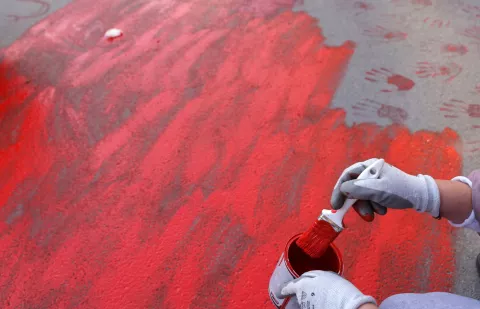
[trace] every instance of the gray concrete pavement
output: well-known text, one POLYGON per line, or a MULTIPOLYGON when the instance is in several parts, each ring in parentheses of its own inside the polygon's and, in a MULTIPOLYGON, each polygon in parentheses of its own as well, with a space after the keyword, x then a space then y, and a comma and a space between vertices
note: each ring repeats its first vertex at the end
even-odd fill
POLYGON ((1 0, 0 19, 0 27, 1 31, 0 40, 0 48, 6 47, 12 43, 28 29, 42 19, 68 4, 71 0, 1 0))

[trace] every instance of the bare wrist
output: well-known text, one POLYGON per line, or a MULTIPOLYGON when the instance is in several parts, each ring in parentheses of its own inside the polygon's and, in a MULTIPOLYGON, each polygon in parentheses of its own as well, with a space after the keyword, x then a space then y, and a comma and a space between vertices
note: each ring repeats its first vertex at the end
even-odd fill
POLYGON ((360 309, 378 309, 378 308, 375 304, 371 303, 366 303, 368 304, 364 304, 357 308, 360 309))
POLYGON ((459 224, 469 217, 472 211, 472 189, 466 184, 456 181, 440 180, 436 180, 437 185, 440 193, 440 215, 454 223, 459 224))

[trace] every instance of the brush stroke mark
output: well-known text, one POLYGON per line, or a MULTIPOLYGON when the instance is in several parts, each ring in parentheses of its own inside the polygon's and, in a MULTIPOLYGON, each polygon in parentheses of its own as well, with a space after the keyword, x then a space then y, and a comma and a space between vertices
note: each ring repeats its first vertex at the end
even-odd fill
POLYGON ((404 76, 395 73, 385 68, 380 68, 378 69, 373 69, 366 72, 365 80, 369 81, 373 83, 377 83, 384 84, 387 88, 379 90, 382 92, 407 91, 411 90, 416 84, 410 79, 404 76))
POLYGON ((370 122, 374 122, 378 118, 388 119, 391 123, 395 123, 402 124, 408 119, 408 113, 404 109, 390 105, 381 103, 377 101, 369 99, 364 99, 352 106, 353 111, 354 110, 353 114, 358 117, 361 121, 370 122))
POLYGON ((20 16, 22 15, 8 15, 8 17, 12 19, 16 22, 23 19, 39 18, 42 17, 47 14, 50 10, 50 5, 51 4, 46 1, 42 0, 15 0, 19 2, 31 3, 37 5, 38 5, 38 9, 34 12, 28 15, 20 16))

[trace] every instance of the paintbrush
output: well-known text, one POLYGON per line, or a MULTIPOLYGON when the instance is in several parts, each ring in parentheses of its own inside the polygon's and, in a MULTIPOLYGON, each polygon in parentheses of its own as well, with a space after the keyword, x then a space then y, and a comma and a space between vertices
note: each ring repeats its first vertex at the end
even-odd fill
MULTIPOLYGON (((330 210, 324 209, 320 216, 310 229, 305 232, 297 239, 296 244, 308 255, 313 258, 318 258, 323 255, 330 245, 344 228, 343 219, 346 213, 357 200, 355 199, 347 199, 339 210, 330 210)), ((374 179, 378 178, 385 162, 383 159, 379 159, 365 169, 356 179, 374 179)))

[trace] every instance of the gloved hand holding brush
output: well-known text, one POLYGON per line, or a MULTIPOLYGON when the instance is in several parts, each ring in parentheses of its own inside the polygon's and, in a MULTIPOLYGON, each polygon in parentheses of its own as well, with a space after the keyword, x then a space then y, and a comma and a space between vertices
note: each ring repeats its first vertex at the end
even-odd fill
MULTIPOLYGON (((324 210, 315 225, 297 239, 296 243, 310 258, 316 258, 321 249, 331 243, 343 228, 342 222, 343 216, 353 203, 356 210, 367 221, 373 220, 374 213, 384 215, 388 209, 413 209, 419 212, 428 213, 434 217, 446 217, 453 226, 471 228, 480 233, 480 170, 473 171, 468 178, 461 176, 448 180, 439 180, 427 175, 410 175, 380 159, 372 159, 354 164, 344 171, 338 180, 332 194, 331 203, 334 210, 324 210)), ((309 271, 284 286, 280 293, 285 297, 295 295, 301 308, 316 309, 377 309, 374 299, 361 293, 355 286, 335 273, 322 271, 309 271)), ((480 309, 480 305, 477 300, 447 293, 433 293, 419 294, 409 293, 391 296, 382 302, 379 309, 394 309, 407 308, 411 309, 438 308, 480 309)))
POLYGON ((341 208, 346 198, 351 198, 359 200, 354 207, 361 216, 368 221, 373 220, 374 212, 382 216, 387 212, 387 208, 398 209, 414 209, 419 212, 425 212, 430 214, 434 217, 444 217, 450 220, 453 225, 468 227, 475 229, 478 224, 472 211, 471 181, 464 177, 455 177, 453 181, 443 180, 435 180, 430 176, 420 174, 416 176, 408 174, 389 164, 384 165, 378 178, 374 179, 356 180, 357 176, 377 159, 371 159, 366 161, 356 163, 344 170, 336 184, 331 197, 331 204, 334 209, 341 208))

